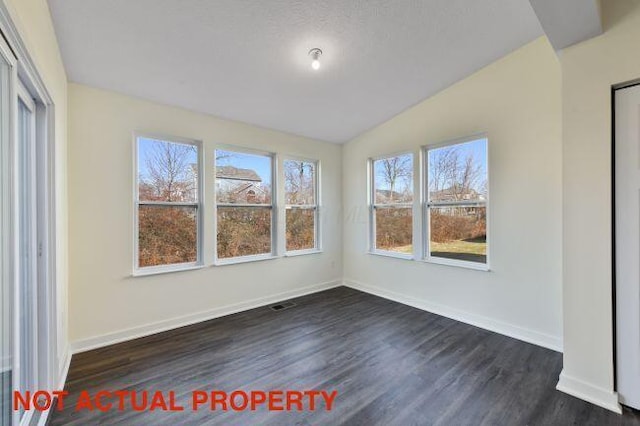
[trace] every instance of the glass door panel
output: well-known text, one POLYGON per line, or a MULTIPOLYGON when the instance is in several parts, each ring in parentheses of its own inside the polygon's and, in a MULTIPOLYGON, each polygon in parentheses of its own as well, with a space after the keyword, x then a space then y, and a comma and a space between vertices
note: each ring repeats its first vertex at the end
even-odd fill
POLYGON ((13 331, 13 285, 10 267, 11 239, 10 216, 10 168, 9 147, 11 136, 12 126, 10 126, 11 114, 11 95, 10 86, 12 75, 12 65, 5 59, 0 49, 0 425, 10 425, 12 416, 11 403, 11 397, 13 385, 14 363, 14 347, 12 339, 13 331))
MULTIPOLYGON (((18 388, 23 394, 27 391, 35 391, 37 372, 37 254, 36 214, 35 159, 35 106, 27 91, 20 86, 18 92, 18 132, 17 136, 18 174, 17 190, 18 194, 18 245, 19 249, 18 266, 18 279, 19 313, 18 317, 19 365, 18 372, 19 379, 18 388)), ((21 417, 26 413, 20 413, 21 417)))

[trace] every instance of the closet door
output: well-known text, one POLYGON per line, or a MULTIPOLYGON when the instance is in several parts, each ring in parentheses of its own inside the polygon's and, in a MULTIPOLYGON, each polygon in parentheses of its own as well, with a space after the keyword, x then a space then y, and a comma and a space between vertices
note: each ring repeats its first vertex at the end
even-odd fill
POLYGON ((617 347, 616 356, 617 388, 621 403, 640 410, 640 85, 615 91, 615 234, 616 242, 615 246, 616 300, 616 341, 617 347))

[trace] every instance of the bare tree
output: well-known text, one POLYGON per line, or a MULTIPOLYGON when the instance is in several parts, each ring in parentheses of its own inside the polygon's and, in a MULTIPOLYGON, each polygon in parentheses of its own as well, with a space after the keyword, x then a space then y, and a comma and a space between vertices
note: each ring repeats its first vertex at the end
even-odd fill
POLYGON ((482 166, 472 152, 464 154, 456 147, 444 148, 431 152, 429 160, 430 190, 433 196, 446 197, 455 200, 462 200, 471 196, 474 192, 479 193, 484 192, 486 187, 486 182, 480 182, 483 175, 482 166))
POLYGON ((290 204, 294 204, 302 202, 310 202, 310 198, 313 193, 313 174, 315 173, 314 166, 312 163, 301 161, 287 161, 285 164, 285 185, 287 196, 286 202, 290 204))
POLYGON ((411 157, 406 155, 382 159, 381 162, 382 167, 378 172, 379 175, 389 187, 389 201, 395 201, 393 200, 398 184, 404 182, 407 190, 413 174, 411 157))
POLYGON ((165 201, 189 201, 194 199, 197 183, 197 168, 193 161, 194 156, 197 155, 196 147, 190 145, 164 142, 157 142, 153 147, 146 160, 148 179, 144 180, 144 184, 153 191, 155 198, 165 201))
POLYGON ((455 182, 455 177, 459 155, 459 153, 456 147, 450 147, 432 151, 431 150, 429 161, 430 187, 430 191, 437 192, 446 189, 447 185, 451 185, 453 179, 455 182))
POLYGON ((467 193, 477 188, 477 185, 482 173, 482 169, 480 164, 476 160, 475 156, 471 153, 465 158, 460 181, 462 190, 467 193))

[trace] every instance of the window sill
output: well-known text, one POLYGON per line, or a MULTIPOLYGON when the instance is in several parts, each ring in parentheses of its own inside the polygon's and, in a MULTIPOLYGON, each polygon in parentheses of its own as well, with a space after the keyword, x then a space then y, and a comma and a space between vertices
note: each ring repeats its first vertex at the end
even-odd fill
POLYGON ((324 252, 320 249, 310 249, 306 250, 299 250, 287 252, 285 253, 284 257, 294 257, 307 255, 318 254, 320 254, 324 252))
POLYGON ((450 259, 442 258, 430 257, 422 260, 423 262, 432 264, 436 264, 445 266, 449 266, 480 271, 483 272, 489 272, 491 271, 488 265, 479 263, 450 259))
POLYGON ((264 255, 246 256, 224 259, 217 259, 212 266, 222 266, 260 261, 276 259, 280 257, 275 255, 269 254, 264 255))
POLYGON ((132 273, 131 277, 140 277, 179 272, 196 270, 204 268, 204 265, 198 264, 187 264, 185 265, 177 265, 158 267, 152 267, 141 269, 136 270, 132 273))
POLYGON ((369 251, 368 254, 373 255, 392 258, 404 260, 411 260, 409 261, 415 260, 413 256, 414 255, 406 254, 396 253, 388 251, 383 251, 375 250, 373 251, 369 251))

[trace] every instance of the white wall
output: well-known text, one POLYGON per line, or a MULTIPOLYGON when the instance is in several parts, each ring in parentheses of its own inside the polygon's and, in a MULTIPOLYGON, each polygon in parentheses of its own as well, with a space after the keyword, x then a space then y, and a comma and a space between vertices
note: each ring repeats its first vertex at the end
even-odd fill
MULTIPOLYGON (((249 306, 251 302, 262 303, 307 290, 310 285, 320 288, 341 283, 342 272, 341 191, 341 146, 285 134, 74 84, 69 85, 69 171, 70 265, 70 337, 76 348, 85 348, 127 338, 249 306), (321 182, 323 199, 322 234, 324 253, 233 265, 206 267, 199 270, 133 278, 133 134, 136 130, 203 140, 205 163, 211 165, 215 143, 229 144, 321 160, 321 182)), ((205 198, 205 261, 212 261, 215 231, 212 226, 212 192, 207 192, 205 198)))
POLYGON ((640 0, 610 0, 602 3, 605 34, 566 49, 560 53, 563 72, 563 136, 564 244, 563 248, 564 260, 563 314, 564 318, 564 367, 559 386, 563 390, 611 409, 617 409, 617 397, 614 392, 612 287, 611 132, 611 85, 640 78, 640 0))
POLYGON ((540 38, 350 142, 344 148, 343 166, 344 182, 344 255, 346 284, 424 308, 428 310, 559 350, 562 337, 561 311, 562 237, 561 187, 561 70, 555 53, 545 38, 540 38), (487 132, 489 141, 490 217, 490 272, 383 257, 367 254, 368 227, 367 216, 367 158, 410 150, 417 154, 421 146, 480 133, 487 132))
POLYGON ((67 310, 68 254, 67 191, 67 80, 46 0, 3 0, 15 25, 53 100, 55 111, 55 140, 56 188, 55 198, 56 208, 56 258, 58 309, 58 321, 59 337, 57 355, 60 372, 66 365, 68 348, 67 325, 68 314, 67 310))

